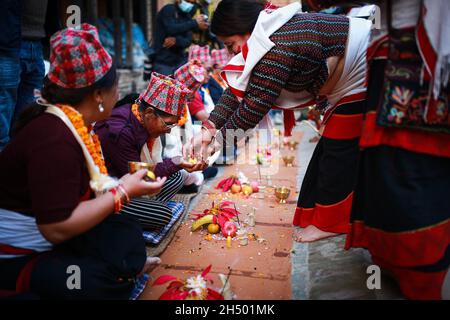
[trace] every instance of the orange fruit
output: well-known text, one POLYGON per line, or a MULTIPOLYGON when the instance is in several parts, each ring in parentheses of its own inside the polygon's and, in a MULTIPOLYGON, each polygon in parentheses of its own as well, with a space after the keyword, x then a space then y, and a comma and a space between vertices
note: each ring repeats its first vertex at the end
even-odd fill
POLYGON ((233 184, 231 187, 231 192, 234 194, 239 193, 241 190, 241 186, 237 184, 233 184))
POLYGON ((208 225, 207 229, 210 234, 215 234, 219 232, 220 230, 220 226, 217 224, 212 223, 208 225))

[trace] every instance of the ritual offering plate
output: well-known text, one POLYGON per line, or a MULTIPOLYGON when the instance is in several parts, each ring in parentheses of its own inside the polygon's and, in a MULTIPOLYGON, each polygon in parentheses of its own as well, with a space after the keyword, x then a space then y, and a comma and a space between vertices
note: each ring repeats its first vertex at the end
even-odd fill
POLYGON ((279 188, 275 188, 275 195, 277 199, 278 199, 280 204, 282 204, 286 203, 286 198, 287 200, 290 194, 290 189, 286 187, 277 187, 279 188))
POLYGON ((282 158, 284 162, 287 167, 292 167, 293 165, 294 159, 295 161, 295 156, 283 156, 282 158))
POLYGON ((296 141, 289 141, 288 144, 289 150, 293 151, 296 150, 297 146, 299 143, 296 141))
POLYGON ((143 162, 138 162, 130 161, 129 163, 128 161, 129 172, 132 174, 142 169, 147 169, 147 174, 144 178, 144 180, 148 181, 152 181, 156 180, 156 176, 153 171, 154 171, 155 165, 143 162))

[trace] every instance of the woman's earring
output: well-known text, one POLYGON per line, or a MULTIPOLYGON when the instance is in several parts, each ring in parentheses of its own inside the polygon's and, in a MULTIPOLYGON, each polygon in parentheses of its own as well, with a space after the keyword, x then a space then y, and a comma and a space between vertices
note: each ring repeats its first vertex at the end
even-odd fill
POLYGON ((104 112, 104 108, 102 103, 100 103, 98 107, 98 108, 101 114, 102 113, 104 112))

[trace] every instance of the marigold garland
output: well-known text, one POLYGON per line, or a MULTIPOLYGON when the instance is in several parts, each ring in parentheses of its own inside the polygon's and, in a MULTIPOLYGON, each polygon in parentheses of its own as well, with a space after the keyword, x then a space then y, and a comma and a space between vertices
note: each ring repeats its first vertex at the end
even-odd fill
POLYGON ((94 162, 97 166, 102 174, 107 174, 107 170, 101 149, 101 144, 98 137, 95 133, 90 134, 91 130, 85 125, 82 115, 77 111, 71 107, 67 105, 57 105, 66 115, 69 119, 73 125, 83 142, 91 156, 94 162))
POLYGON ((139 110, 139 105, 137 104, 133 104, 131 108, 131 110, 134 115, 141 124, 143 124, 143 120, 141 114, 139 110))
POLYGON ((186 104, 183 110, 183 113, 178 122, 178 126, 181 127, 187 122, 188 112, 188 107, 186 104))

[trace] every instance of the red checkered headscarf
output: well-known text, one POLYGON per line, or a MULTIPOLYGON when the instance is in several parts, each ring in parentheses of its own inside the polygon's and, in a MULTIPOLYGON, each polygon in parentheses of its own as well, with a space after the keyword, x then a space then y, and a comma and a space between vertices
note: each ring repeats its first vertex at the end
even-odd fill
POLYGON ((192 91, 192 97, 196 91, 200 88, 205 80, 205 76, 206 70, 200 62, 196 60, 192 60, 187 63, 176 70, 174 74, 174 78, 184 84, 188 89, 192 91))
POLYGON ((97 28, 84 22, 79 28, 69 28, 59 31, 52 36, 50 40, 50 69, 48 75, 49 80, 61 87, 73 89, 87 87, 92 85, 103 77, 110 69, 112 65, 112 58, 101 44, 99 38, 97 28))
POLYGON ((182 83, 170 77, 153 72, 147 90, 142 94, 140 96, 138 100, 143 101, 152 106, 171 115, 181 116, 185 106, 188 101, 191 91, 182 83))
POLYGON ((211 62, 212 66, 218 65, 217 66, 217 68, 221 69, 225 66, 227 65, 231 58, 231 56, 228 51, 227 49, 219 49, 221 50, 213 49, 211 53, 211 62))
POLYGON ((196 60, 201 62, 206 66, 210 66, 211 64, 211 58, 208 45, 202 46, 196 45, 192 45, 189 47, 189 51, 188 60, 196 60))

